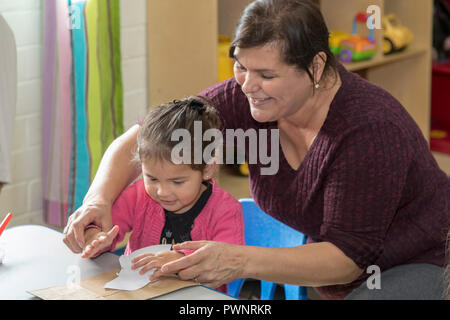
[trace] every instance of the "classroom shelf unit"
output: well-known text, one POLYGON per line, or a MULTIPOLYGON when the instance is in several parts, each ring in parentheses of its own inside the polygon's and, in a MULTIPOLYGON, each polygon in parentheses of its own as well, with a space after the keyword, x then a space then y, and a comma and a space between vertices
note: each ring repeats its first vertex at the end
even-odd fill
MULTIPOLYGON (((148 74, 150 106, 190 94, 195 94, 216 82, 217 76, 217 41, 219 33, 233 38, 234 30, 241 12, 252 0, 148 0, 148 74)), ((378 44, 377 54, 370 60, 356 63, 345 64, 347 69, 356 73, 387 90, 401 102, 418 124, 428 141, 430 130, 432 21, 433 7, 433 0, 315 0, 323 14, 329 29, 351 32, 353 19, 357 12, 366 12, 369 5, 378 5, 381 14, 395 13, 402 23, 414 33, 414 40, 408 48, 400 53, 384 56, 381 47, 383 36, 383 30, 375 30, 375 38, 378 44)))
MULTIPOLYGON (((345 64, 346 68, 361 75, 370 81, 384 88, 392 94, 403 104, 419 125, 427 139, 429 139, 430 113, 431 65, 432 6, 433 0, 316 0, 324 16, 329 30, 338 30, 351 33, 354 15, 359 12, 365 12, 370 5, 378 5, 381 15, 394 12, 402 22, 406 26, 414 33, 414 41, 405 51, 386 56, 382 52, 381 47, 383 36, 383 30, 375 30, 375 38, 378 45, 377 53, 371 60, 354 63, 345 64)), ((233 0, 219 0, 219 33, 232 36, 236 23, 241 11, 251 1, 233 0)), ((367 28, 361 31, 362 34, 368 34, 367 28)))

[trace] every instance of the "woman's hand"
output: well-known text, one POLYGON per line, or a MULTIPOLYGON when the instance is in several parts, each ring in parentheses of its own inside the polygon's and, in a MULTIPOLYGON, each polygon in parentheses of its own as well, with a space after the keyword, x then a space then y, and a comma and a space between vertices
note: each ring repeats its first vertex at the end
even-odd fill
POLYGON ((111 245, 115 238, 118 234, 119 230, 119 226, 115 225, 109 232, 103 232, 93 228, 86 230, 85 234, 86 238, 86 246, 85 246, 81 256, 83 258, 88 258, 95 257, 100 252, 111 245))
POLYGON ((189 255, 165 264, 151 276, 150 281, 165 275, 174 274, 178 274, 178 277, 183 280, 193 280, 211 288, 216 288, 224 284, 239 278, 242 273, 247 261, 246 257, 239 250, 242 246, 227 244, 227 243, 208 241, 190 241, 180 244, 174 245, 173 250, 195 250, 195 252, 189 255))
POLYGON ((100 203, 93 201, 84 204, 79 208, 69 217, 68 222, 64 230, 65 237, 64 235, 63 241, 69 248, 69 249, 75 253, 81 253, 85 245, 84 232, 87 225, 94 224, 98 226, 103 230, 110 230, 112 227, 111 205, 104 203, 100 203))
POLYGON ((158 269, 163 265, 170 262, 178 259, 185 256, 183 255, 185 254, 174 251, 164 251, 154 254, 144 254, 139 256, 135 258, 131 261, 133 264, 131 268, 133 270, 137 269, 141 267, 143 268, 138 272, 142 275, 146 273, 150 270, 154 268, 158 269))

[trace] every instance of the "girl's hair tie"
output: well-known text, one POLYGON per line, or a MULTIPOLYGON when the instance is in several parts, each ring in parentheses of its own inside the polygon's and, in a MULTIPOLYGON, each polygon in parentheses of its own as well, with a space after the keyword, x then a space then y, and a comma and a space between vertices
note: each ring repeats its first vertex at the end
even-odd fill
POLYGON ((205 104, 198 100, 194 99, 193 99, 189 102, 188 107, 189 107, 196 111, 197 111, 201 116, 206 109, 206 108, 205 104))

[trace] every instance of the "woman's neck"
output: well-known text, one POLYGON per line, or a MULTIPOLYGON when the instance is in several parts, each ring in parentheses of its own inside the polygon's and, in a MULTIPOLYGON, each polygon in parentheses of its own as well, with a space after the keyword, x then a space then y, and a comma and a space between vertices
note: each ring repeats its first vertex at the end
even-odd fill
POLYGON ((289 128, 289 129, 296 128, 300 130, 315 131, 319 131, 325 120, 330 106, 341 85, 341 80, 337 72, 335 79, 329 79, 323 84, 321 88, 315 89, 315 91, 302 107, 294 114, 288 117, 284 118, 278 120, 278 126, 281 130, 289 128))

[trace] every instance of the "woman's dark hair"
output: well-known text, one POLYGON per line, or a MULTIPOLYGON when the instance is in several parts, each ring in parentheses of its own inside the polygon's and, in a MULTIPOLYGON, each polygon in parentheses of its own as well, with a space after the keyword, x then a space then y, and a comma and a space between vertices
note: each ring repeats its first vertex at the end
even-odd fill
POLYGON ((229 56, 234 59, 234 52, 236 47, 245 48, 251 48, 277 42, 281 44, 281 56, 284 62, 289 65, 294 65, 300 70, 305 70, 314 84, 315 79, 309 70, 315 56, 320 52, 324 52, 327 56, 326 63, 324 70, 325 75, 331 71, 336 73, 337 64, 336 59, 329 47, 329 32, 319 8, 313 2, 306 0, 256 0, 247 6, 240 19, 235 32, 235 37, 230 46, 229 56))
POLYGON ((136 157, 139 162, 152 159, 171 161, 172 150, 180 141, 172 141, 172 133, 178 129, 185 129, 189 131, 191 139, 191 158, 190 165, 193 170, 203 170, 207 164, 203 156, 203 151, 211 142, 201 140, 202 148, 202 163, 195 165, 194 156, 194 136, 194 126, 195 122, 200 121, 202 125, 202 133, 209 129, 221 129, 221 123, 216 109, 209 100, 203 97, 190 97, 163 104, 151 110, 144 120, 139 131, 137 139, 138 149, 136 157))

